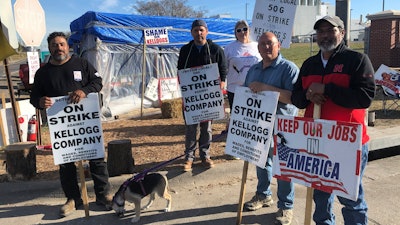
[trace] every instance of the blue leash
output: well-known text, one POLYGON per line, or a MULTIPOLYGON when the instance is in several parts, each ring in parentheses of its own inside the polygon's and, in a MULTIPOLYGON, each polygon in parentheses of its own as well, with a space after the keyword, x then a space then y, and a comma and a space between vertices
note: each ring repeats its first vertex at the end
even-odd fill
MULTIPOLYGON (((177 160, 182 157, 185 156, 185 153, 174 158, 156 165, 156 166, 150 168, 145 170, 138 174, 130 178, 126 181, 125 181, 123 185, 127 187, 131 181, 138 181, 143 180, 144 177, 150 172, 158 169, 172 162, 177 160)), ((226 129, 219 134, 215 136, 212 140, 207 143, 200 146, 197 148, 200 148, 210 143, 219 139, 225 135, 226 135, 228 131, 226 129)))

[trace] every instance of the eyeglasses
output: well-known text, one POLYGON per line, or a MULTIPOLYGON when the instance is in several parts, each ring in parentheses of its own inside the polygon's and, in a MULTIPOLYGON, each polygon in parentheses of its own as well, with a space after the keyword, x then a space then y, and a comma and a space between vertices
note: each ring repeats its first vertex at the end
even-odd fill
POLYGON ((239 33, 243 31, 243 32, 247 32, 248 30, 248 28, 246 27, 242 28, 240 28, 236 29, 236 32, 239 33))

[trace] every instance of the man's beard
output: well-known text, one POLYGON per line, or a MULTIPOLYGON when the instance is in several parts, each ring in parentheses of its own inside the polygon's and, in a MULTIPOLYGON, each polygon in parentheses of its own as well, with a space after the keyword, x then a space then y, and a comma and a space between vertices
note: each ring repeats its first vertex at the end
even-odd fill
POLYGON ((329 42, 318 43, 319 47, 322 52, 328 52, 333 51, 337 46, 332 42, 334 41, 327 41, 329 42))
POLYGON ((53 57, 55 61, 61 62, 67 59, 68 56, 66 55, 57 55, 53 57))

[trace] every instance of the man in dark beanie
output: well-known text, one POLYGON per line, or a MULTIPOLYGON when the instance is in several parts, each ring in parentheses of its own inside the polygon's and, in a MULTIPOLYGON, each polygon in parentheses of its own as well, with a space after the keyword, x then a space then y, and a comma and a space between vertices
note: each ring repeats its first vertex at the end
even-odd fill
MULTIPOLYGON (((225 87, 225 80, 227 72, 226 60, 223 49, 218 45, 214 43, 209 39, 207 41, 208 28, 206 22, 200 19, 192 21, 191 34, 193 38, 189 43, 183 46, 180 50, 178 61, 178 70, 210 64, 217 63, 221 82, 221 88, 225 87)), ((184 171, 191 171, 193 162, 195 157, 195 153, 197 142, 197 130, 200 126, 200 136, 198 141, 199 149, 199 154, 202 164, 206 168, 210 168, 214 166, 213 162, 210 157, 210 142, 212 138, 212 134, 211 121, 204 121, 197 124, 190 125, 186 125, 185 138, 185 158, 186 162, 184 166, 184 171)))

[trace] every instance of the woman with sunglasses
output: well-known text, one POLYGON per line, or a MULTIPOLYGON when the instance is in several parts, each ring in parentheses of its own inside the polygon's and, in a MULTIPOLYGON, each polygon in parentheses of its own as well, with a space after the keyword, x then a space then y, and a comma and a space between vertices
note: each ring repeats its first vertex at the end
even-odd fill
POLYGON ((228 99, 231 110, 234 96, 235 88, 243 85, 247 74, 247 72, 252 65, 260 61, 261 57, 258 51, 257 42, 250 41, 250 32, 248 23, 244 20, 241 20, 236 23, 234 30, 236 40, 226 46, 224 50, 228 65, 227 83, 228 99))

